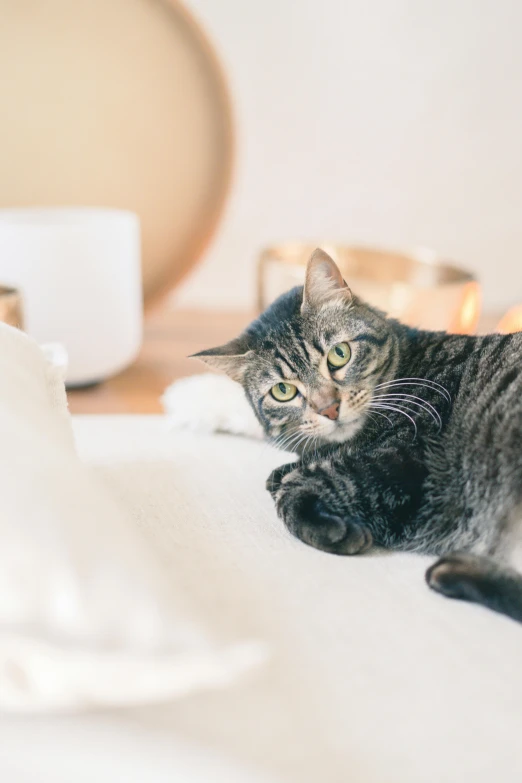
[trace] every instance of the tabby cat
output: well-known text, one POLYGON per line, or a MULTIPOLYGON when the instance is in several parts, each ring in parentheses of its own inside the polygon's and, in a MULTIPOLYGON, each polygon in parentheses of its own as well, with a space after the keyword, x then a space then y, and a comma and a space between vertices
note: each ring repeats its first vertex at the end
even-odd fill
POLYGON ((440 558, 425 574, 430 587, 446 596, 476 602, 522 622, 522 576, 513 568, 522 529, 522 334, 474 337, 424 331, 407 327, 360 300, 350 290, 333 260, 319 248, 308 262, 305 285, 285 293, 240 335, 226 345, 201 352, 197 356, 242 384, 249 401, 268 438, 279 447, 297 452, 300 460, 277 468, 266 481, 279 514, 288 529, 306 544, 339 556, 364 553, 373 543, 383 547, 435 555, 440 558))

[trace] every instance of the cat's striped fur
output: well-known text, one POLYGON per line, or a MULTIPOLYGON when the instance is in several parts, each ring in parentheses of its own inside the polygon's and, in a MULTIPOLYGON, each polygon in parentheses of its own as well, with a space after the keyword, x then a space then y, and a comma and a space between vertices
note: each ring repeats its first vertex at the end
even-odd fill
POLYGON ((300 462, 285 465, 270 476, 267 483, 283 522, 303 542, 335 554, 358 554, 374 543, 389 548, 433 554, 441 557, 427 572, 428 585, 448 596, 477 602, 522 621, 522 578, 513 567, 522 538, 522 334, 477 337, 418 331, 389 318, 352 295, 331 258, 317 250, 308 265, 306 284, 283 295, 237 339, 220 348, 202 352, 200 357, 240 381, 269 439, 300 454, 300 462), (333 343, 347 342, 351 349, 351 360, 340 371, 328 366, 325 358, 333 343), (270 387, 282 380, 290 381, 300 391, 293 401, 280 403, 271 396, 270 387), (335 421, 320 412, 334 400, 340 405, 335 421))

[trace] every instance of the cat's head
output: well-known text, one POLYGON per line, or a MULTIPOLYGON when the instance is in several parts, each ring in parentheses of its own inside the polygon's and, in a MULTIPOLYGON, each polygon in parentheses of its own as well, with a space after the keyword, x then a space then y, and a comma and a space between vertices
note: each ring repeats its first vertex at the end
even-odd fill
POLYGON ((392 378, 398 362, 398 343, 392 324, 382 313, 366 304, 353 295, 333 260, 319 248, 313 254, 307 266, 305 284, 282 295, 237 338, 222 346, 200 352, 195 356, 242 384, 255 413, 268 435, 290 450, 299 450, 299 442, 317 438, 317 444, 349 440, 362 427, 370 411, 369 407, 376 385, 392 378))

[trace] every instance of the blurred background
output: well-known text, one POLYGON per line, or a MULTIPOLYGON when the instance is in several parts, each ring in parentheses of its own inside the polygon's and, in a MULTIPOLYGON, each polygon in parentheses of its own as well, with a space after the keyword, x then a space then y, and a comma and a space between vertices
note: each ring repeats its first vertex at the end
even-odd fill
POLYGON ((237 134, 235 181, 224 222, 196 274, 175 294, 177 304, 243 308, 252 302, 255 257, 260 245, 289 237, 333 239, 396 248, 429 247, 475 271, 482 279, 485 308, 502 310, 522 294, 522 159, 518 151, 522 134, 522 51, 517 40, 522 24, 522 6, 514 0, 441 0, 437 1, 378 0, 362 3, 351 0, 245 3, 235 0, 189 0, 188 5, 203 23, 218 48, 233 95, 237 134))
MULTIPOLYGON (((481 329, 493 328, 505 312, 522 300, 522 160, 518 150, 522 133, 522 51, 519 46, 522 6, 515 1, 427 0, 313 1, 167 0, 37 0, 21 3, 0 0, 3 24, 0 33, 1 100, 4 111, 0 157, 0 218, 4 209, 91 207, 132 212, 140 219, 145 322, 143 347, 140 354, 141 315, 110 304, 118 299, 125 261, 109 276, 106 259, 113 251, 86 251, 88 231, 72 245, 57 236, 47 257, 28 259, 26 228, 5 244, 0 220, 0 284, 20 289, 25 303, 25 327, 42 342, 63 342, 74 362, 74 385, 83 386, 112 378, 101 388, 70 393, 72 410, 104 412, 160 410, 160 393, 173 378, 199 370, 184 359, 185 354, 234 335, 279 290, 299 281, 288 274, 274 284, 271 296, 259 297, 258 264, 263 246, 299 241, 330 247, 368 246, 433 263, 451 263, 453 271, 421 276, 386 254, 376 276, 389 287, 375 302, 418 326, 474 331, 482 299, 481 329), (440 305, 455 269, 471 272, 449 304, 451 319, 440 305), (94 335, 96 323, 104 323, 103 342, 114 348, 96 370, 96 342, 77 335, 94 335), (411 312, 404 309, 405 283, 425 289, 411 312), (77 287, 58 269, 78 270, 77 287), (480 285, 471 291, 464 284, 475 277, 480 285)), ((358 264, 347 259, 346 274, 350 279, 358 264)))
POLYGON ((0 0, 0 319, 31 334, 58 368, 54 373, 25 335, 0 323, 0 416, 3 452, 0 517, 0 782, 143 783, 318 783, 439 783, 456 779, 520 783, 521 655, 519 626, 457 601, 443 602, 422 586, 427 560, 407 553, 342 561, 306 547, 285 532, 266 490, 266 476, 283 461, 280 453, 250 439, 206 435, 217 428, 244 430, 241 389, 191 379, 165 394, 174 381, 208 369, 189 355, 233 338, 279 293, 303 279, 306 259, 318 244, 333 255, 354 291, 413 326, 462 332, 522 329, 522 3, 518 0, 0 0), (220 646, 207 658, 207 629, 220 646), (235 675, 263 662, 242 685, 235 675), (104 414, 67 417, 62 374, 72 414, 104 414), (21 718, 23 711, 41 711, 42 720, 21 718), (174 662, 150 655, 177 650, 174 662), (175 424, 204 432, 174 432, 175 424))

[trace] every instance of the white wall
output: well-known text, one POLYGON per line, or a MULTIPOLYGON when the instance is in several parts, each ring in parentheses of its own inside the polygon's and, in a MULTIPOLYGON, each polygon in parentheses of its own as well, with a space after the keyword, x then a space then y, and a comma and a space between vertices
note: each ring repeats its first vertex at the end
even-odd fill
POLYGON ((429 246, 468 265, 481 275, 488 307, 501 307, 522 297, 522 4, 515 0, 267 0, 187 0, 215 42, 227 69, 236 105, 238 140, 236 180, 226 219, 200 267, 174 296, 182 306, 247 307, 253 300, 255 255, 259 247, 276 239, 318 237, 400 247, 429 246))

